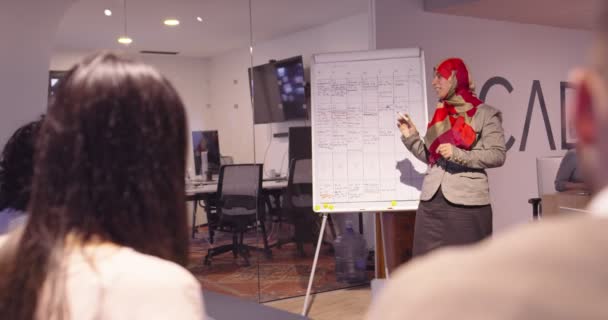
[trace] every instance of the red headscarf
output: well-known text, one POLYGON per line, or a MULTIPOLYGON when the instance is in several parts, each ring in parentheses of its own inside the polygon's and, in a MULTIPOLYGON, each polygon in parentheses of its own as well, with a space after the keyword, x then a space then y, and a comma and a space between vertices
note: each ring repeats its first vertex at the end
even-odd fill
POLYGON ((444 143, 449 143, 461 149, 470 150, 476 139, 476 133, 471 126, 471 121, 477 110, 477 107, 483 102, 476 97, 474 91, 474 86, 466 66, 462 60, 458 58, 450 58, 439 64, 436 68, 436 74, 449 80, 452 84, 450 90, 446 96, 441 100, 442 104, 438 106, 431 121, 429 122, 425 139, 425 143, 429 152, 429 162, 432 166, 442 156, 437 153, 438 146, 444 143))

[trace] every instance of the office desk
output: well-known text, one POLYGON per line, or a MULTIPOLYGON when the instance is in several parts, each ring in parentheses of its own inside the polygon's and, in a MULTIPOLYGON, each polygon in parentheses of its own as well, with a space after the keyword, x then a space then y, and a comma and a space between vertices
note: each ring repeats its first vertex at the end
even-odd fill
MULTIPOLYGON (((217 192, 218 182, 216 181, 211 181, 195 186, 187 186, 186 191, 186 201, 193 201, 192 222, 192 238, 195 238, 196 228, 196 219, 197 207, 199 206, 199 202, 203 202, 208 223, 209 225, 212 219, 211 204, 212 201, 215 197, 217 192)), ((272 194, 276 197, 279 194, 286 188, 288 183, 286 179, 279 180, 264 180, 262 184, 263 193, 268 194, 268 193, 272 194)), ((209 242, 213 244, 214 232, 213 228, 209 227, 209 242)))
MULTIPOLYGON (((189 197, 194 196, 200 194, 213 194, 217 192, 217 181, 210 182, 206 182, 201 185, 196 186, 189 188, 188 186, 186 189, 186 196, 189 197)), ((274 190, 285 189, 287 186, 287 180, 264 180, 261 187, 265 190, 274 190)))
POLYGON ((542 195, 542 214, 543 218, 546 218, 559 215, 563 210, 560 208, 585 209, 592 198, 589 194, 574 190, 569 191, 561 192, 550 194, 542 195))
MULTIPOLYGON (((206 184, 188 188, 190 187, 187 186, 186 191, 186 201, 193 201, 192 222, 192 227, 191 236, 194 240, 197 230, 196 219, 197 209, 201 202, 203 202, 203 206, 202 206, 205 210, 208 225, 210 226, 212 221, 211 202, 215 198, 217 191, 217 182, 214 184, 206 184)), ((210 243, 213 243, 214 232, 213 228, 209 227, 209 239, 210 243)))

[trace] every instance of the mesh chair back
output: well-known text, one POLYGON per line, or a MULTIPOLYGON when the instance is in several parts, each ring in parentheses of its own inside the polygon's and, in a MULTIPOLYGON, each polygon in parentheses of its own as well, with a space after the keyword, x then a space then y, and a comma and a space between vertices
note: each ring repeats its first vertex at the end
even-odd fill
POLYGON ((288 206, 297 208, 312 207, 312 163, 311 159, 293 159, 290 166, 290 173, 288 183, 287 198, 288 206))
POLYGON ((258 208, 257 203, 261 197, 260 197, 262 185, 262 164, 239 164, 237 165, 226 165, 221 168, 218 186, 218 194, 220 201, 220 206, 221 214, 232 215, 247 215, 256 214, 258 208))

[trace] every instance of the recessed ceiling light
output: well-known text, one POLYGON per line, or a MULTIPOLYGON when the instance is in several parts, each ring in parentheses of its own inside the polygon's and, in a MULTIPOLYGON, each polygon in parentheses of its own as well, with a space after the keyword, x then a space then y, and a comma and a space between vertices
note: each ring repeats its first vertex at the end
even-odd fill
POLYGON ((197 16, 196 19, 197 21, 202 22, 203 22, 203 18, 199 16, 197 16))
POLYGON ((110 16, 112 15, 112 11, 110 9, 106 9, 105 8, 104 13, 106 16, 110 16))
POLYGON ((166 19, 165 21, 164 19, 164 24, 168 26, 178 26, 180 24, 179 20, 175 19, 166 19))
POLYGON ((126 36, 122 36, 118 38, 118 42, 122 44, 127 45, 131 44, 133 41, 130 37, 126 36))

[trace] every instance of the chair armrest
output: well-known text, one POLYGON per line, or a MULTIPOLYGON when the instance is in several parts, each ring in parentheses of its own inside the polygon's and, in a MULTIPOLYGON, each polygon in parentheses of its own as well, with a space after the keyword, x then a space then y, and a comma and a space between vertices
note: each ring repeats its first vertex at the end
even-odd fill
POLYGON ((540 198, 532 198, 528 199, 528 201, 532 206, 533 212, 533 219, 535 220, 540 219, 538 218, 542 216, 542 199, 540 198))

